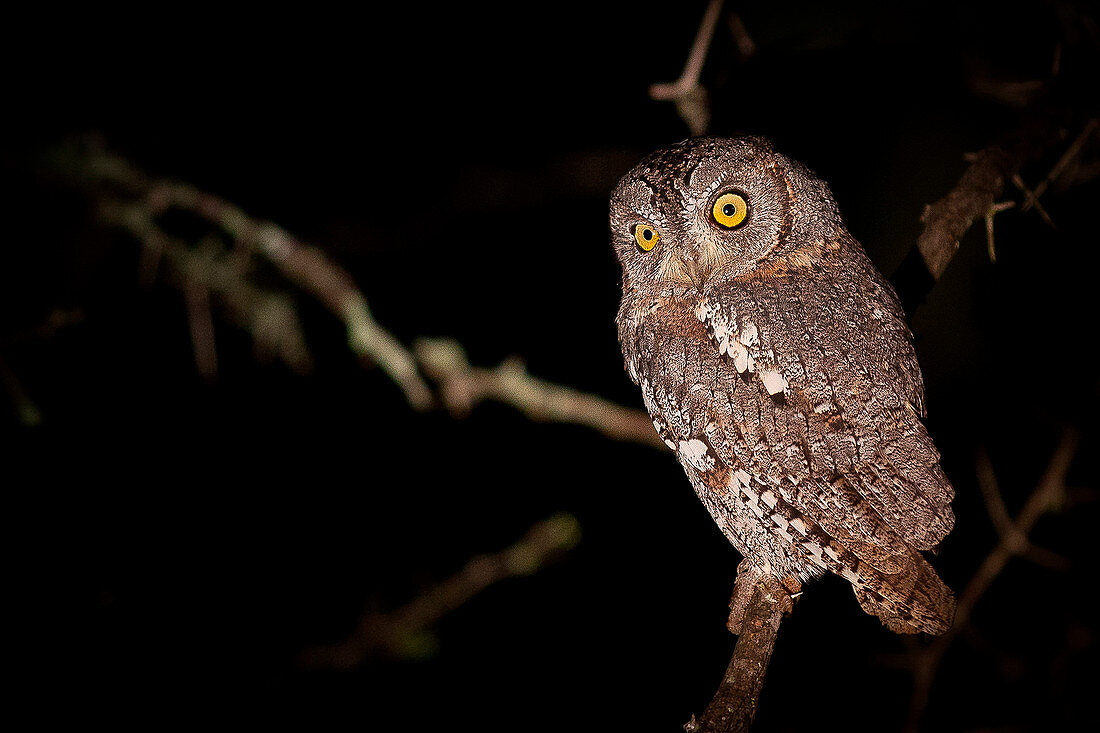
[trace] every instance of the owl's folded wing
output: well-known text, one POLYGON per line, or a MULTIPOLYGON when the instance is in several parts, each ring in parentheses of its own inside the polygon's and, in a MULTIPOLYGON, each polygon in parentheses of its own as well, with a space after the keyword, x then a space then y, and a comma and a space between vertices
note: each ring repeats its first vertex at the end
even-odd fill
POLYGON ((750 411, 741 417, 756 428, 782 476, 790 500, 830 531, 831 517, 844 524, 833 530, 870 539, 888 534, 882 523, 916 549, 932 549, 950 530, 955 519, 949 505, 954 491, 939 465, 939 456, 923 423, 923 385, 907 327, 895 297, 864 255, 865 272, 853 272, 850 258, 844 269, 821 264, 796 276, 752 277, 708 295, 697 312, 719 349, 754 390, 753 399, 732 400, 734 410, 750 411), (835 490, 825 493, 810 488, 826 481, 835 490))

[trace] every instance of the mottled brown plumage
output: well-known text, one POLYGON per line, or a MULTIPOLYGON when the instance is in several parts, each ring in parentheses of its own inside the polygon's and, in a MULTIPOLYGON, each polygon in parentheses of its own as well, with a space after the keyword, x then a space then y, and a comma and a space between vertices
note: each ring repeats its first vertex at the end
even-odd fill
POLYGON ((923 384, 910 333, 896 295, 846 229, 827 186, 803 166, 773 151, 766 139, 692 139, 650 155, 621 180, 611 198, 612 243, 623 266, 623 297, 617 321, 628 373, 639 384, 657 432, 676 453, 701 500, 734 546, 759 570, 791 583, 831 570, 850 581, 863 608, 895 631, 940 633, 951 625, 954 597, 919 551, 934 548, 953 527, 952 487, 940 468, 938 453, 923 424, 923 384))

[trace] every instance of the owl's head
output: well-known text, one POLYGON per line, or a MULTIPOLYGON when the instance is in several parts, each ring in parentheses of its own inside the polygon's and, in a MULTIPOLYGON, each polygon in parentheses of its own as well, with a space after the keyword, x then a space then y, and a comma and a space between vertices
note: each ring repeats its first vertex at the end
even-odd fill
POLYGON ((683 286, 703 291, 712 284, 752 272, 808 246, 835 240, 843 224, 828 187, 804 166, 775 152, 764 138, 692 138, 649 155, 622 178, 611 195, 610 219, 612 244, 624 268, 624 284, 629 288, 683 286))

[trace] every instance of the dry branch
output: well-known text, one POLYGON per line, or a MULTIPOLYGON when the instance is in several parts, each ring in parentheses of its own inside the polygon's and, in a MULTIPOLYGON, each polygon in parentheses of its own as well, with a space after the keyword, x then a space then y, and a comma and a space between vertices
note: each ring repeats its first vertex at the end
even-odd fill
POLYGON ((924 228, 918 239, 917 249, 933 281, 938 280, 958 250, 961 238, 976 219, 986 217, 987 227, 991 227, 990 211, 996 212, 995 199, 1001 194, 1007 181, 1011 180, 1025 195, 1022 211, 1036 207, 1043 219, 1053 228, 1053 222, 1038 203, 1038 199, 1052 182, 1062 175, 1082 152, 1087 141, 1100 124, 1096 118, 1090 120, 1063 153, 1042 182, 1033 190, 1027 188, 1018 172, 1022 165, 1039 156, 1059 139, 1058 129, 1048 122, 1038 121, 1025 126, 1001 143, 990 145, 978 153, 967 157, 970 164, 955 187, 943 198, 926 207, 920 218, 924 228))
POLYGON ((999 146, 993 145, 976 154, 957 185, 948 195, 926 208, 921 217, 925 227, 918 239, 917 247, 932 278, 939 279, 958 249, 959 241, 974 220, 986 215, 1003 189, 1006 179, 1011 176, 1018 164, 999 146))
MULTIPOLYGON (((111 200, 100 203, 100 213, 104 220, 126 230, 143 245, 143 250, 163 262, 171 279, 191 300, 193 291, 202 291, 204 299, 212 295, 216 297, 223 311, 230 320, 252 334, 256 349, 262 357, 277 358, 298 374, 308 371, 312 362, 293 303, 285 294, 261 288, 251 283, 240 271, 240 263, 210 247, 194 247, 165 233, 158 225, 153 210, 140 202, 127 204, 111 200)), ((191 306, 192 334, 200 372, 208 378, 214 361, 212 328, 195 322, 204 315, 191 306)))
POLYGON ((585 425, 615 440, 639 443, 655 447, 664 447, 647 414, 640 410, 622 407, 597 396, 535 378, 528 374, 521 360, 513 356, 494 369, 479 368, 471 366, 461 345, 452 339, 419 339, 414 346, 414 352, 425 373, 439 385, 444 406, 457 418, 468 414, 475 404, 485 400, 492 400, 512 406, 532 420, 585 425))
POLYGON ((158 217, 171 209, 186 211, 213 223, 249 254, 258 254, 275 265, 290 282, 310 293, 346 323, 349 347, 367 363, 378 363, 405 394, 411 406, 419 410, 437 403, 421 372, 437 382, 443 404, 454 416, 465 416, 479 402, 489 400, 511 405, 533 420, 585 425, 614 439, 663 448, 645 411, 619 406, 600 397, 530 376, 518 358, 511 358, 492 370, 471 366, 460 344, 450 339, 419 339, 411 352, 375 321, 364 297, 348 273, 330 261, 321 249, 305 245, 273 223, 254 220, 233 204, 181 182, 150 180, 121 158, 95 151, 65 166, 96 182, 109 182, 137 200, 122 201, 97 189, 104 219, 129 231, 143 246, 142 276, 146 277, 163 261, 188 299, 197 362, 203 375, 210 376, 216 364, 212 332, 203 316, 206 297, 214 294, 235 323, 251 332, 261 350, 274 354, 298 372, 308 370, 310 359, 292 302, 283 294, 269 292, 252 285, 246 273, 247 259, 209 247, 193 247, 168 235, 158 223, 158 217))

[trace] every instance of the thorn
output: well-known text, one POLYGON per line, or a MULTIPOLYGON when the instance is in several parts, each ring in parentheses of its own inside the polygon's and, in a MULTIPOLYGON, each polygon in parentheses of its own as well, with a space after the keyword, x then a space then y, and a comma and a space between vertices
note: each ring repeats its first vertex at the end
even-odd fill
POLYGON ((1009 201, 1008 202, 994 203, 986 213, 985 218, 988 251, 989 257, 991 262, 996 263, 993 223, 993 219, 996 214, 1015 206, 1015 202, 1009 201))
POLYGON ((1052 229, 1056 229, 1055 225, 1047 213, 1038 200, 1038 196, 1043 192, 1037 188, 1038 193, 1029 189, 1026 185, 1021 177, 1018 173, 1014 173, 1012 177, 1013 183, 1025 194, 1025 200, 1020 209, 1025 212, 1034 207, 1036 211, 1040 216, 1052 229))

